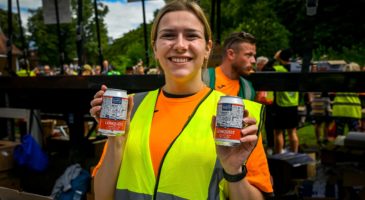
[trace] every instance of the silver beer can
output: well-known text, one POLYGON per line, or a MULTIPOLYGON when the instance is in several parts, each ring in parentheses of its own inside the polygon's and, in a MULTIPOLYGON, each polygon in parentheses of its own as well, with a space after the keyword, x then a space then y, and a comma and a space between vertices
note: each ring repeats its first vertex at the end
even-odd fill
POLYGON ((98 131, 103 135, 112 136, 123 135, 125 132, 127 119, 128 101, 128 96, 126 91, 118 89, 108 88, 102 97, 103 99, 99 122, 99 127, 98 131))
POLYGON ((217 110, 216 122, 215 133, 215 141, 217 145, 228 146, 236 146, 240 144, 241 132, 242 127, 243 129, 243 124, 244 106, 242 98, 234 96, 221 96, 221 97, 218 103, 217 110))

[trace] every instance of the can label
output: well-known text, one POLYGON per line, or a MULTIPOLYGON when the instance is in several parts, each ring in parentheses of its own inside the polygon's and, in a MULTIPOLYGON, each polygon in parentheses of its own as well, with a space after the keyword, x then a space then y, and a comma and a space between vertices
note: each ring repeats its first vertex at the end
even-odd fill
POLYGON ((240 144, 241 132, 243 125, 243 114, 244 108, 242 99, 238 97, 224 96, 220 100, 217 107, 216 127, 215 130, 215 138, 216 144, 226 146, 235 146, 240 144))
POLYGON ((102 106, 99 123, 99 132, 104 135, 114 136, 117 135, 121 135, 125 133, 127 116, 128 98, 126 92, 122 90, 109 89, 104 93, 102 106))

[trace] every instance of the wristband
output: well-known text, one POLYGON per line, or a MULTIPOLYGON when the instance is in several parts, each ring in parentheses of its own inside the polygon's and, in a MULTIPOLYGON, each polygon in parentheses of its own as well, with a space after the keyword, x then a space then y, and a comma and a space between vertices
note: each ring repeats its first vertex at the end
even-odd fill
POLYGON ((242 172, 239 174, 231 175, 225 172, 224 168, 223 171, 223 177, 229 182, 237 182, 243 179, 243 177, 244 179, 247 173, 247 170, 246 165, 242 165, 242 172))

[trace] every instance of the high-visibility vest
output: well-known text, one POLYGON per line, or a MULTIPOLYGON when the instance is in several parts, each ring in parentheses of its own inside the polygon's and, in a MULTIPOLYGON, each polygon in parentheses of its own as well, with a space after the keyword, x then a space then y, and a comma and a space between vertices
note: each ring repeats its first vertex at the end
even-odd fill
MULTIPOLYGON (((222 167, 217 157, 215 143, 211 126, 212 116, 216 114, 216 109, 220 96, 225 94, 213 90, 203 98, 180 133, 174 140, 163 156, 157 177, 155 176, 150 155, 149 138, 151 125, 154 111, 159 92, 159 90, 155 90, 147 93, 136 110, 132 119, 124 151, 123 158, 117 182, 115 199, 156 199, 173 200, 186 199, 207 199, 211 200, 226 199, 227 195, 227 183, 223 178, 222 167)), ((249 110, 250 116, 256 118, 259 129, 261 126, 261 118, 263 111, 263 106, 255 102, 244 100, 245 108, 249 110)))
POLYGON ((359 96, 357 93, 352 93, 338 92, 340 93, 336 93, 333 104, 332 116, 335 117, 346 117, 359 119, 362 117, 361 104, 359 96))
POLYGON ((35 76, 34 72, 32 71, 27 71, 26 69, 22 69, 16 72, 16 74, 20 77, 35 76))
MULTIPOLYGON (((282 92, 275 92, 275 101, 278 106, 285 107, 298 106, 299 104, 299 93, 295 91, 284 91, 282 92)), ((275 71, 280 72, 288 72, 288 71, 284 66, 280 65, 275 65, 277 66, 274 66, 275 71)))
MULTIPOLYGON (((247 99, 253 101, 255 100, 255 96, 256 94, 251 82, 245 79, 241 76, 240 76, 239 80, 240 88, 237 94, 237 96, 242 97, 240 98, 247 99)), ((215 89, 215 84, 216 80, 215 73, 215 68, 213 67, 211 68, 206 69, 208 70, 204 70, 202 76, 203 80, 207 86, 213 89, 215 89)))

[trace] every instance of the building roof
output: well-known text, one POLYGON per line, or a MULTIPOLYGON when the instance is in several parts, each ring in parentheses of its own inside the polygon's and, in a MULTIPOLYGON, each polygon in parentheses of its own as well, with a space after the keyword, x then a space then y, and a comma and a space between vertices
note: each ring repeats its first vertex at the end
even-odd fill
MULTIPOLYGON (((4 33, 0 31, 0 55, 6 55, 7 51, 6 42, 7 42, 7 38, 4 33)), ((22 54, 21 50, 20 50, 14 45, 12 45, 12 54, 15 55, 20 55, 22 54)))

